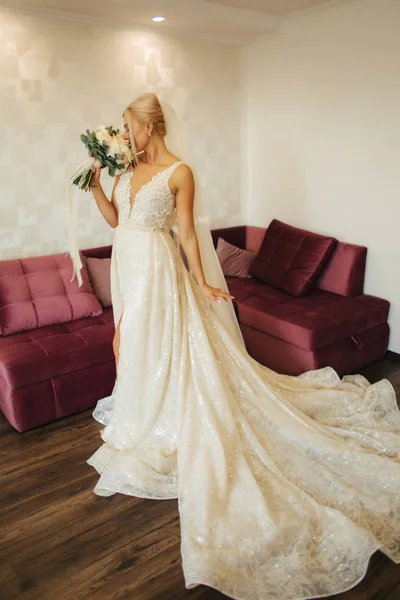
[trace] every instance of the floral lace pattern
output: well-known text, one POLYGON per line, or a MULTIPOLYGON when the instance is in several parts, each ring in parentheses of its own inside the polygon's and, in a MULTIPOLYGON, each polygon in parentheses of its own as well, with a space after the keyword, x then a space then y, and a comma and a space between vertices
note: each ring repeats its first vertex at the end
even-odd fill
POLYGON ((365 574, 370 557, 378 548, 395 562, 400 563, 400 414, 392 384, 384 379, 372 385, 360 374, 341 378, 331 367, 307 372, 298 377, 281 375, 256 362, 227 333, 186 267, 170 234, 163 230, 175 207, 167 182, 170 171, 165 171, 139 191, 130 216, 128 176, 122 177, 115 193, 120 209, 120 224, 114 237, 112 270, 124 307, 122 315, 118 375, 111 396, 99 400, 92 416, 105 425, 103 443, 87 462, 101 474, 93 491, 104 496, 120 493, 152 499, 178 498, 181 523, 183 569, 187 589, 204 583, 237 600, 306 600, 340 593, 356 585, 365 574), (154 227, 154 231, 131 230, 129 225, 154 227))
POLYGON ((119 183, 116 189, 115 195, 119 210, 119 224, 126 227, 133 226, 138 226, 160 228, 166 228, 171 221, 172 214, 175 208, 175 197, 172 193, 169 187, 168 182, 172 174, 177 167, 184 162, 178 161, 169 167, 160 171, 148 182, 142 185, 136 194, 134 199, 131 199, 131 179, 133 171, 130 170, 121 175, 119 183), (131 200, 133 203, 131 207, 131 200))

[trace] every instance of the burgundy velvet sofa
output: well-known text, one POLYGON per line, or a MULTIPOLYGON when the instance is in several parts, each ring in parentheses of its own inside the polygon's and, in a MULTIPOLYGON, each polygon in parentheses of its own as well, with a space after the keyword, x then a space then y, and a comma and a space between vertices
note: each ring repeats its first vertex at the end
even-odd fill
MULTIPOLYGON (((0 261, 0 409, 13 427, 20 432, 93 407, 98 399, 111 394, 116 374, 112 342, 114 327, 112 307, 102 307, 94 294, 86 268, 82 269, 83 285, 79 288, 76 281, 70 282, 72 268, 69 254, 61 254, 0 261)), ((260 362, 279 372, 295 375, 310 369, 330 365, 342 374, 354 371, 383 357, 388 346, 389 328, 387 321, 389 304, 386 300, 363 294, 366 248, 338 242, 325 270, 306 295, 297 297, 255 278, 227 277, 228 285, 235 298, 234 302, 249 353, 260 362)), ((255 251, 260 248, 267 229, 257 227, 242 226, 213 230, 214 243, 221 237, 232 244, 255 251)), ((111 245, 81 250, 85 257, 110 258, 111 245)))
MULTIPOLYGON (((390 331, 388 321, 390 304, 387 300, 363 293, 367 248, 333 239, 329 257, 307 294, 295 296, 280 288, 280 278, 288 261, 299 255, 298 249, 290 255, 290 244, 302 239, 303 230, 273 220, 268 229, 277 224, 276 230, 280 236, 286 236, 289 244, 283 247, 276 238, 265 248, 273 257, 275 270, 272 274, 274 286, 256 278, 226 277, 229 289, 234 298, 235 307, 248 352, 259 362, 278 372, 293 375, 330 365, 341 375, 354 372, 383 358, 388 348, 390 331)), ((238 226, 212 231, 215 247, 220 236, 233 245, 258 253, 266 235, 266 228, 251 226, 238 226)), ((297 267, 298 278, 307 272, 307 265, 300 261, 297 267)), ((290 280, 286 286, 290 289, 290 280)))
MULTIPOLYGON (((61 254, 0 261, 0 409, 13 427, 20 432, 95 406, 97 400, 111 393, 116 374, 112 340, 115 332, 112 308, 101 306, 94 294, 86 269, 82 269, 83 285, 79 289, 76 279, 71 283, 72 269, 69 254, 61 254)), ((107 258, 111 256, 111 245, 82 250, 82 255, 98 258, 107 258)))

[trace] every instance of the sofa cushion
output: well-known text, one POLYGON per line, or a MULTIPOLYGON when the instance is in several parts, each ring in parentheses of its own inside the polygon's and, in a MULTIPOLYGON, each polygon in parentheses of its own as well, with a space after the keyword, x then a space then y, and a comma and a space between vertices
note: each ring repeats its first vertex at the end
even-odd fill
POLYGON ((266 227, 263 227, 244 225, 230 227, 213 229, 211 232, 215 248, 217 247, 218 240, 221 236, 226 241, 240 248, 246 249, 255 253, 257 253, 265 236, 266 227))
POLYGON ((84 261, 88 269, 90 281, 92 285, 95 294, 103 307, 108 307, 112 305, 111 294, 110 272, 111 264, 111 258, 100 258, 88 257, 84 256, 84 261))
POLYGON ((336 247, 332 256, 314 287, 337 294, 344 296, 357 296, 363 293, 367 248, 362 246, 341 242, 339 242, 336 247))
POLYGON ((278 304, 282 304, 291 300, 293 296, 287 293, 277 289, 256 279, 243 279, 227 276, 226 279, 229 290, 234 297, 234 303, 241 304, 256 297, 260 298, 265 310, 268 311, 269 307, 278 304))
POLYGON ((251 277, 249 273, 249 268, 255 256, 255 253, 248 250, 242 249, 225 241, 221 236, 218 240, 217 249, 217 253, 221 266, 223 272, 225 276, 232 276, 244 278, 248 278, 251 277))
POLYGON ((387 321, 390 305, 388 301, 373 296, 363 295, 356 297, 343 297, 320 290, 311 290, 306 297, 296 298, 277 290, 271 286, 253 280, 239 281, 235 278, 227 278, 228 288, 235 297, 240 322, 255 329, 291 343, 307 350, 315 350, 383 323, 387 321))
POLYGON ((241 327, 248 351, 255 360, 278 373, 295 376, 310 370, 322 368, 328 365, 334 368, 340 376, 354 372, 359 372, 364 366, 369 365, 383 358, 388 347, 390 332, 388 324, 384 323, 333 343, 316 350, 307 350, 278 338, 269 335, 242 324, 241 327))
POLYGON ((71 321, 91 316, 97 316, 102 314, 102 308, 93 291, 84 262, 81 272, 83 283, 79 288, 76 278, 71 283, 72 269, 72 263, 68 254, 61 253, 53 255, 4 260, 0 261, 0 335, 9 335, 20 331, 34 329, 53 324, 71 321))
POLYGON ((112 308, 106 308, 100 316, 71 321, 67 323, 44 326, 30 331, 18 332, 11 336, 0 337, 0 379, 5 381, 8 389, 15 389, 42 381, 54 378, 113 360, 112 339, 115 331, 112 308))
POLYGON ((274 218, 266 231, 262 244, 249 270, 250 274, 254 277, 294 296, 303 296, 310 290, 313 284, 320 275, 331 255, 337 243, 335 238, 321 235, 288 225, 274 218))

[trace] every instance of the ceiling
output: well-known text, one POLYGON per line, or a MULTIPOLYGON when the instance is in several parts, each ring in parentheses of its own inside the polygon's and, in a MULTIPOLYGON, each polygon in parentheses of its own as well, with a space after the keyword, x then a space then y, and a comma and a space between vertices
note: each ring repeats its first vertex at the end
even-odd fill
POLYGON ((208 2, 221 5, 242 8, 268 13, 285 16, 301 11, 318 7, 329 4, 332 4, 332 0, 207 0, 208 2))
POLYGON ((19 11, 50 16, 54 16, 127 28, 138 27, 160 33, 217 40, 234 43, 240 43, 278 30, 284 19, 300 12, 316 9, 347 0, 145 0, 84 0, 10 0, 0 0, 0 6, 19 11), (165 16, 165 21, 161 23, 152 23, 152 17, 158 15, 165 16))

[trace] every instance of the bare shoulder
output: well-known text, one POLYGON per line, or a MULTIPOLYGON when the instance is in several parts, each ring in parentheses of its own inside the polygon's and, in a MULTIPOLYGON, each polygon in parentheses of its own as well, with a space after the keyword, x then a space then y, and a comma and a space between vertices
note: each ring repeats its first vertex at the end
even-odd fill
POLYGON ((173 172, 169 182, 170 187, 173 194, 177 194, 178 192, 186 190, 189 191, 194 187, 194 178, 192 170, 187 164, 183 163, 178 165, 173 172))
POLYGON ((179 173, 183 175, 184 176, 188 176, 193 175, 192 169, 186 163, 182 162, 182 164, 178 165, 176 169, 175 170, 176 173, 179 173))
POLYGON ((193 182, 194 177, 192 170, 187 164, 183 163, 177 166, 173 173, 171 180, 179 184, 183 184, 193 182))

